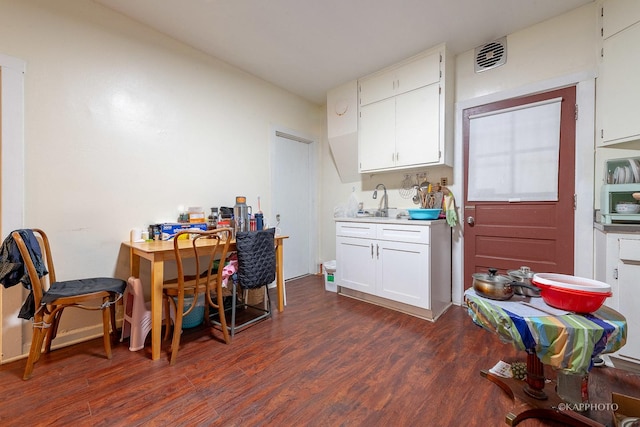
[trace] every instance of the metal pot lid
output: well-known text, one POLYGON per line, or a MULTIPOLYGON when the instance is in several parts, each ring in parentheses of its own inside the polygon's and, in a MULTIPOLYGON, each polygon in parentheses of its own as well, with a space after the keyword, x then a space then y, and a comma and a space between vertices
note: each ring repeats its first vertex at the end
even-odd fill
POLYGON ((514 270, 508 271, 508 275, 519 279, 532 279, 535 273, 531 271, 529 267, 525 266, 521 266, 519 270, 514 270))
POLYGON ((508 278, 503 276, 497 275, 497 269, 490 268, 488 273, 475 273, 471 276, 476 280, 483 282, 494 284, 500 284, 509 283, 512 281, 508 278))

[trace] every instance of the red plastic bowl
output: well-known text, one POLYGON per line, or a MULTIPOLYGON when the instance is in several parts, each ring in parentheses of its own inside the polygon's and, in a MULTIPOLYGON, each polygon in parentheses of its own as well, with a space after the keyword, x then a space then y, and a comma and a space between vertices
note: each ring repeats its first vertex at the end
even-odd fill
POLYGON ((604 303, 607 297, 611 296, 612 292, 591 292, 548 285, 535 282, 535 276, 532 282, 541 289, 541 296, 546 303, 551 306, 560 309, 580 313, 591 313, 598 310, 604 303))
POLYGON ((535 273, 533 279, 535 279, 536 283, 550 286, 590 292, 600 292, 607 293, 611 292, 611 286, 603 282, 591 279, 580 277, 563 274, 551 273, 535 273))

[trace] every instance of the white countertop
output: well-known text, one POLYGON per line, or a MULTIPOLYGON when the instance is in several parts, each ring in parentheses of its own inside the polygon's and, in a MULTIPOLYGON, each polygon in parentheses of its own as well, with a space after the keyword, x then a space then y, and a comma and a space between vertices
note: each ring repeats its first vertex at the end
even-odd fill
POLYGON ((594 222, 594 228, 598 230, 602 231, 606 233, 610 232, 613 233, 636 233, 640 232, 640 224, 628 224, 620 223, 608 224, 604 224, 600 222, 594 222))
POLYGON ((444 222, 446 221, 445 219, 429 220, 414 220, 407 217, 403 217, 399 219, 395 217, 342 217, 334 218, 335 221, 348 222, 373 223, 398 224, 405 225, 409 224, 422 225, 428 225, 428 224, 444 222))

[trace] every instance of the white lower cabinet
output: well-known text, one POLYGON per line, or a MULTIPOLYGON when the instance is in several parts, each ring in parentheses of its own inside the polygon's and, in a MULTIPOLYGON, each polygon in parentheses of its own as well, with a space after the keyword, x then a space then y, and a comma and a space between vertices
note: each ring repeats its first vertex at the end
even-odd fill
POLYGON ((376 270, 376 276, 379 280, 379 285, 377 289, 377 294, 382 297, 423 308, 430 308, 429 279, 429 263, 424 261, 429 259, 429 245, 409 243, 380 241, 382 242, 376 243, 378 259, 376 270))
POLYGON ((403 224, 338 221, 336 225, 336 278, 342 294, 365 300, 432 320, 442 314, 451 303, 451 238, 450 229, 445 221, 433 221, 403 224))
POLYGON ((377 262, 374 256, 375 240, 337 236, 336 241, 337 246, 336 251, 336 276, 338 276, 338 285, 360 291, 370 293, 375 293, 376 276, 377 272, 376 267, 377 262))
POLYGON ((628 327, 627 342, 615 355, 633 363, 640 365, 640 332, 636 326, 640 324, 640 279, 640 235, 636 233, 607 233, 596 230, 595 237, 595 254, 596 258, 595 267, 595 278, 610 285, 612 289, 613 296, 604 303, 617 311, 626 317, 628 327))

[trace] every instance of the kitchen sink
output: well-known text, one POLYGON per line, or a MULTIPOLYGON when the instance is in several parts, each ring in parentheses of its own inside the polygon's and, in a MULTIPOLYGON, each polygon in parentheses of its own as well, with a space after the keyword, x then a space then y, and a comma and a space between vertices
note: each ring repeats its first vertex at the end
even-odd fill
POLYGON ((377 217, 388 217, 388 213, 383 214, 382 212, 378 211, 372 211, 374 212, 369 211, 365 211, 363 212, 359 212, 355 215, 360 218, 377 217))

